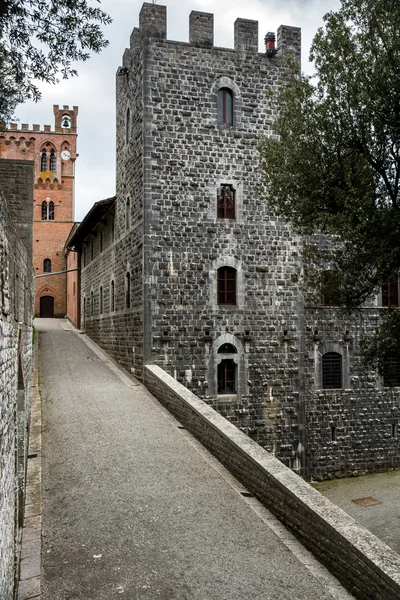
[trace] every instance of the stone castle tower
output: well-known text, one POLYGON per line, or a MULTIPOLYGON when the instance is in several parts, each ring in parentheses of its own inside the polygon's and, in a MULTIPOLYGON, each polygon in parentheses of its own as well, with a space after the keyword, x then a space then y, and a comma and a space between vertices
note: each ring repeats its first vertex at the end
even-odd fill
POLYGON ((166 6, 144 3, 117 76, 117 197, 97 202, 69 241, 81 255, 82 325, 89 335, 135 375, 141 377, 144 364, 158 364, 295 471, 318 478, 383 469, 400 464, 400 446, 398 437, 400 369, 397 377, 385 382, 376 373, 362 374, 356 350, 360 335, 377 327, 383 296, 353 318, 327 300, 304 297, 300 282, 302 275, 302 240, 295 236, 289 226, 268 213, 263 197, 257 140, 268 133, 277 109, 270 94, 285 77, 285 55, 290 52, 300 63, 300 29, 281 25, 276 35, 267 33, 265 53, 258 52, 258 22, 240 18, 234 24, 234 49, 214 47, 212 13, 191 12, 188 43, 166 40, 166 6))
POLYGON ((78 107, 54 106, 54 128, 46 124, 42 131, 39 125, 34 125, 31 129, 28 124, 23 124, 18 129, 17 124, 11 123, 6 131, 0 131, 0 158, 9 158, 30 160, 34 161, 33 263, 35 275, 47 275, 35 279, 35 316, 66 316, 66 273, 57 274, 65 269, 64 245, 73 224, 74 212, 74 169, 76 157, 77 125, 78 107))

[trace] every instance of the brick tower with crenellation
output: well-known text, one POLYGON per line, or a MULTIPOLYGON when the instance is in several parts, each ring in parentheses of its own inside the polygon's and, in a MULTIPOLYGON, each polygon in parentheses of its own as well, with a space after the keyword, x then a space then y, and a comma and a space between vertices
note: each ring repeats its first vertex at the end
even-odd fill
POLYGON ((34 166, 33 258, 33 264, 35 275, 35 316, 52 317, 64 317, 66 313, 66 279, 65 268, 64 245, 73 224, 74 212, 74 178, 76 154, 78 106, 70 109, 68 105, 61 107, 54 105, 54 128, 46 124, 42 130, 39 125, 30 126, 24 123, 19 127, 14 123, 10 123, 7 129, 0 131, 0 158, 33 160, 34 166))

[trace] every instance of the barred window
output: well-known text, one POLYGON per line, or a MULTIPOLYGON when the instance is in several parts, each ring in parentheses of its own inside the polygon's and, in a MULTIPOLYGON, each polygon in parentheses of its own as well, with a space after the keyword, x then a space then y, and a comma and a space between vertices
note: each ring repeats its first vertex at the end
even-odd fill
POLYGON ((220 267, 217 272, 217 301, 218 305, 236 305, 236 285, 237 273, 235 269, 230 267, 220 267))
POLYGON ((391 356, 386 358, 384 362, 383 381, 385 387, 400 387, 400 357, 396 356, 391 356))
POLYGON ((222 219, 235 219, 235 191, 232 185, 227 184, 223 184, 218 188, 217 197, 217 218, 222 219))
POLYGON ((228 88, 222 88, 218 91, 217 100, 217 115, 218 113, 217 121, 218 125, 222 125, 233 126, 233 92, 228 88))
POLYGON ((382 306, 399 306, 398 287, 398 282, 397 278, 391 277, 389 281, 382 286, 382 306))
POLYGON ((327 352, 322 357, 322 389, 342 389, 342 357, 339 353, 333 352, 327 352))
POLYGON ((236 365, 233 359, 224 359, 218 366, 218 394, 236 394, 236 365))

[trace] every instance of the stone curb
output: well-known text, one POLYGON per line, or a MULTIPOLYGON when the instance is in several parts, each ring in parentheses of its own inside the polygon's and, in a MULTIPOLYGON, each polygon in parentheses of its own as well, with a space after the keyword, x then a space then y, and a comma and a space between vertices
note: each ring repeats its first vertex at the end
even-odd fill
POLYGON ((17 600, 40 600, 41 594, 41 538, 42 516, 42 482, 41 459, 42 426, 41 417, 41 399, 39 390, 38 365, 38 337, 36 336, 34 351, 34 369, 33 374, 31 415, 29 445, 27 467, 27 478, 24 525, 22 536, 20 571, 20 577, 17 600))

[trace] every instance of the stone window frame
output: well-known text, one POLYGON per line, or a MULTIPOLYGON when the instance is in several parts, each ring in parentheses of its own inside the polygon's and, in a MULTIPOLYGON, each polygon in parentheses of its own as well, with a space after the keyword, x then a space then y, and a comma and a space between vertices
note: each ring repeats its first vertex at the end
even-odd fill
POLYGON ((342 390, 343 391, 351 389, 350 365, 351 359, 350 349, 347 346, 346 348, 337 343, 330 343, 326 342, 321 344, 315 343, 314 356, 315 380, 314 389, 326 393, 338 391, 342 390), (342 359, 342 387, 335 389, 324 389, 322 386, 322 356, 330 352, 334 352, 341 355, 342 359))
POLYGON ((209 357, 208 370, 208 387, 209 393, 215 400, 225 402, 235 402, 240 401, 243 396, 248 394, 248 367, 246 358, 245 349, 241 341, 235 335, 228 333, 224 333, 217 338, 212 345, 209 357), (233 360, 236 365, 236 394, 218 394, 218 366, 222 361, 228 359, 233 360), (217 351, 225 344, 229 344, 235 347, 238 352, 225 354, 217 351))
POLYGON ((240 89, 236 82, 228 76, 222 76, 214 82, 211 88, 211 95, 212 99, 211 104, 211 112, 212 120, 219 129, 223 129, 228 131, 240 127, 242 123, 242 106, 243 104, 240 89), (217 106, 218 98, 218 91, 224 88, 231 90, 233 97, 233 121, 232 125, 218 125, 218 110, 217 106))
POLYGON ((210 283, 209 287, 210 293, 210 303, 215 312, 226 310, 236 310, 244 308, 245 298, 245 282, 244 273, 241 261, 231 256, 223 255, 213 262, 211 271, 209 274, 209 279, 210 283), (219 305, 217 302, 217 277, 218 269, 222 267, 230 267, 236 269, 236 305, 219 305))
POLYGON ((217 271, 217 302, 218 306, 237 306, 237 301, 236 297, 237 293, 237 270, 228 266, 221 266, 217 271))
POLYGON ((44 221, 54 221, 55 213, 55 206, 54 202, 50 197, 46 197, 41 203, 41 220, 44 221))
POLYGON ((208 185, 207 192, 209 199, 210 199, 208 211, 208 218, 222 227, 230 228, 236 224, 243 222, 243 183, 242 181, 232 177, 227 172, 227 176, 221 177, 213 181, 208 185), (218 218, 217 213, 217 199, 218 189, 223 185, 231 185, 235 191, 235 219, 225 218, 218 218))

